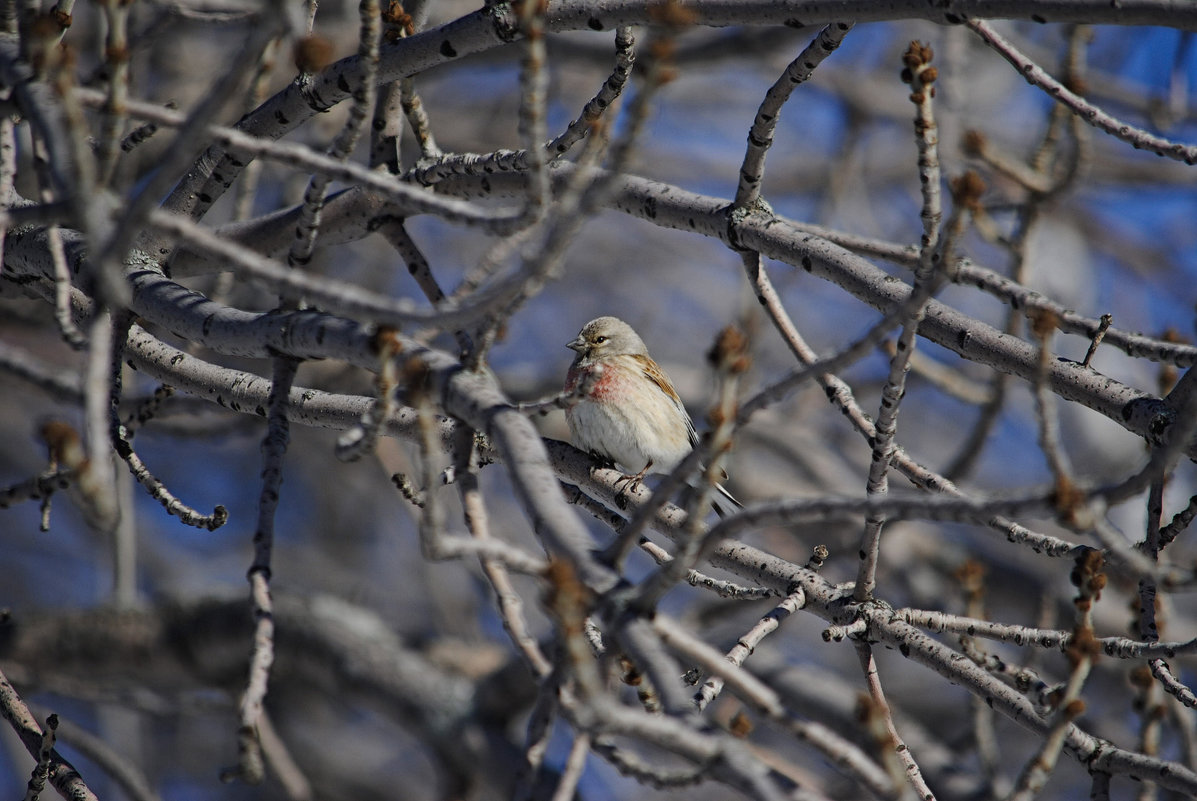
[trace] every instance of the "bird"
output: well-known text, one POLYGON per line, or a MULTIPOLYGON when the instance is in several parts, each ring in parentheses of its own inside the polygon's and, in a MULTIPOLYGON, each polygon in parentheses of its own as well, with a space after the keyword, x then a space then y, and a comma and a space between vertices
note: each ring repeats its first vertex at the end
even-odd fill
MULTIPOLYGON (((629 324, 613 316, 602 316, 588 322, 567 346, 576 353, 565 380, 564 395, 570 398, 564 409, 574 446, 615 464, 624 471, 625 489, 639 485, 648 473, 670 473, 699 444, 695 427, 670 379, 650 355, 644 341, 629 324)), ((714 507, 720 515, 742 505, 719 483, 714 488, 732 507, 717 503, 714 507)))

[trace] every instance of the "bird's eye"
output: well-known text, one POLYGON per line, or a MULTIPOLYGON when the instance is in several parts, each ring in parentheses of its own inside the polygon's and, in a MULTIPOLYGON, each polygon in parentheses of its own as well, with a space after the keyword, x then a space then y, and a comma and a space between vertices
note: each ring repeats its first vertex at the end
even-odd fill
POLYGON ((601 344, 609 339, 605 336, 601 336, 601 335, 594 338, 595 344, 601 344))

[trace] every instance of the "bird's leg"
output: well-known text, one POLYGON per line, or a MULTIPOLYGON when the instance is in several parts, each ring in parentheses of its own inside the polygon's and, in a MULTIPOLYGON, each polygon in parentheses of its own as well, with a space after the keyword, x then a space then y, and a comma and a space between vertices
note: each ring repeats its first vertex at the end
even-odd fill
MULTIPOLYGON (((626 494, 629 490, 640 486, 653 465, 653 460, 649 460, 643 469, 635 474, 625 474, 620 478, 616 480, 616 486, 623 485, 616 496, 617 502, 626 501, 626 494)), ((619 503, 622 509, 623 503, 619 503)))

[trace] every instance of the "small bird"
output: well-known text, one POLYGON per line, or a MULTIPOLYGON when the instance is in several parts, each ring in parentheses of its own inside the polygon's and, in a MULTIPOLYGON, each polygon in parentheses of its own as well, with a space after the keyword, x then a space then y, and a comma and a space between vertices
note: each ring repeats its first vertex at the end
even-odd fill
MULTIPOLYGON (((649 354, 645 343, 630 325, 615 317, 603 316, 586 323, 576 338, 565 346, 578 353, 568 371, 564 389, 566 393, 577 393, 580 386, 585 388, 580 398, 566 406, 566 417, 575 446, 614 463, 627 472, 623 479, 635 487, 649 473, 669 473, 699 444, 695 427, 670 380, 649 354)), ((735 508, 742 505, 724 488, 716 483, 715 487, 735 508)), ((726 510, 715 507, 721 514, 726 510)))

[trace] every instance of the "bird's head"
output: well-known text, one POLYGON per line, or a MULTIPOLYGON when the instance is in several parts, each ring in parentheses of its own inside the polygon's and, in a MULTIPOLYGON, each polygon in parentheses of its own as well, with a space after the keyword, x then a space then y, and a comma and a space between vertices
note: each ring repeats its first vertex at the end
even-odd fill
POLYGON ((583 327, 577 337, 565 345, 579 354, 578 360, 587 364, 609 356, 626 355, 647 355, 647 349, 643 341, 631 326, 616 317, 604 316, 592 320, 583 327))

